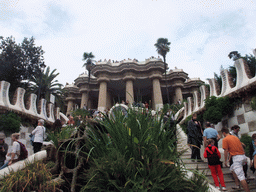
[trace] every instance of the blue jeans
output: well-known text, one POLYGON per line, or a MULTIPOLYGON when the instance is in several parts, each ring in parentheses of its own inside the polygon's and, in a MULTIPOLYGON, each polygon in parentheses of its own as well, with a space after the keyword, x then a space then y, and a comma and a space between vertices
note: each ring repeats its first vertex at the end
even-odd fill
POLYGON ((9 161, 6 161, 6 163, 0 167, 0 170, 6 168, 8 165, 9 161))
POLYGON ((6 160, 1 160, 0 163, 0 167, 2 167, 4 165, 4 161, 6 160))

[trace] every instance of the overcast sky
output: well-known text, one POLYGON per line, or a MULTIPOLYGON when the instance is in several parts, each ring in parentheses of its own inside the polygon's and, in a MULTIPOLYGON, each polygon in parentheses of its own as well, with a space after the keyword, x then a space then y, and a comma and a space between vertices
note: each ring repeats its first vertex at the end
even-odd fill
POLYGON ((199 77, 202 81, 213 77, 214 72, 219 73, 221 65, 226 68, 234 62, 227 57, 230 51, 239 51, 241 55, 252 54, 252 49, 256 47, 256 0, 104 0, 54 0, 0 0, 0 36, 6 37, 11 36, 15 37, 17 43, 21 43, 24 37, 34 37, 37 46, 43 46, 45 63, 52 70, 56 68, 60 74, 57 78, 61 84, 71 83, 84 71, 82 57, 84 52, 92 52, 97 60, 102 59, 121 60, 129 58, 135 58, 142 61, 151 56, 158 56, 154 44, 159 37, 167 38, 171 42, 170 51, 167 55, 167 62, 170 69, 181 68, 188 73, 190 78, 199 77))

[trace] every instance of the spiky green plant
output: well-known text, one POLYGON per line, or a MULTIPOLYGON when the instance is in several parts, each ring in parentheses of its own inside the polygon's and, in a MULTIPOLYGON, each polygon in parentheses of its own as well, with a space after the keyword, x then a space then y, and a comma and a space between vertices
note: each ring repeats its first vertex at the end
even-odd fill
POLYGON ((52 176, 49 170, 46 165, 42 161, 38 161, 31 164, 28 164, 26 168, 22 170, 16 172, 12 172, 2 180, 1 179, 0 185, 1 189, 0 190, 1 192, 5 192, 9 191, 18 192, 22 191, 27 192, 31 191, 46 192, 52 192, 56 191, 56 183, 50 183, 48 182, 52 180, 52 176))
POLYGON ((195 186, 192 181, 186 178, 185 173, 181 167, 182 163, 179 158, 179 154, 176 150, 175 124, 172 128, 167 124, 163 124, 163 116, 167 110, 165 107, 161 115, 154 116, 142 109, 137 110, 129 109, 126 116, 122 112, 117 110, 113 117, 104 117, 104 121, 100 122, 105 128, 107 134, 96 128, 91 127, 87 132, 88 136, 85 141, 85 148, 90 151, 86 153, 90 166, 89 170, 85 170, 81 178, 85 179, 85 184, 80 191, 181 191, 194 191, 195 186))

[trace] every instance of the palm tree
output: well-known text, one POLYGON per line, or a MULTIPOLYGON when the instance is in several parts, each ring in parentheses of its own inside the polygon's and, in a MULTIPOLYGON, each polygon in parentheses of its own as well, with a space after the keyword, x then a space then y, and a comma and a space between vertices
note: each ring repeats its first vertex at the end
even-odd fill
POLYGON ((172 43, 168 42, 168 39, 166 38, 158 38, 156 43, 153 45, 155 46, 158 53, 160 55, 163 57, 165 69, 165 76, 166 90, 167 94, 168 104, 170 104, 169 93, 167 85, 167 79, 166 74, 167 68, 166 59, 166 55, 170 50, 170 49, 169 45, 172 43))
POLYGON ((86 61, 83 66, 84 68, 85 66, 88 72, 88 88, 87 95, 88 101, 87 99, 87 104, 86 104, 88 108, 89 96, 89 86, 91 75, 91 70, 94 64, 94 62, 93 64, 94 60, 92 60, 95 56, 91 53, 93 52, 87 53, 89 52, 84 52, 83 57, 83 59, 81 60, 86 61))
POLYGON ((58 80, 54 80, 59 74, 60 73, 56 73, 55 74, 56 70, 55 68, 52 72, 50 72, 50 68, 49 65, 46 69, 46 71, 41 74, 41 78, 40 75, 34 75, 30 80, 30 92, 34 93, 38 95, 38 100, 42 99, 40 98, 45 98, 49 103, 50 99, 50 96, 51 94, 55 96, 56 100, 56 102, 61 103, 63 102, 63 95, 62 84, 58 83, 58 80))
POLYGON ((237 52, 239 51, 233 51, 229 53, 228 57, 231 59, 233 59, 233 61, 234 61, 240 58, 241 57, 240 53, 237 52))

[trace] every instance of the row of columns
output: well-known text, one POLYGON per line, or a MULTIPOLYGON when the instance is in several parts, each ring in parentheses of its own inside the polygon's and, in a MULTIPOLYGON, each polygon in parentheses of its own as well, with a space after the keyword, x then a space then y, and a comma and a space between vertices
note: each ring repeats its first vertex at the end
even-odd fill
MULTIPOLYGON (((155 110, 161 109, 163 107, 163 103, 161 89, 160 82, 159 78, 155 78, 152 80, 153 88, 153 98, 152 98, 155 110)), ((99 91, 98 106, 98 110, 103 112, 106 108, 107 104, 107 100, 108 96, 107 91, 107 83, 108 81, 104 80, 106 81, 100 81, 99 91)), ((129 101, 130 104, 134 102, 134 93, 133 84, 134 78, 126 78, 124 79, 126 82, 126 101, 129 101)))
MULTIPOLYGON (((108 105, 111 103, 110 98, 110 96, 107 90, 107 84, 109 80, 105 78, 100 78, 98 79, 99 85, 99 89, 98 106, 98 110, 103 112, 107 107, 111 107, 108 105)), ((162 108, 163 108, 163 102, 161 89, 160 80, 160 76, 153 75, 155 76, 151 77, 152 81, 153 90, 152 99, 152 105, 154 110, 158 110, 162 108)), ((126 81, 126 101, 128 101, 132 104, 134 101, 134 94, 133 83, 135 79, 136 78, 127 77, 123 79, 126 81)), ((176 96, 174 102, 178 102, 178 100, 182 101, 182 91, 180 86, 176 86, 178 87, 175 87, 175 94, 176 96)), ((82 92, 81 105, 82 109, 85 103, 87 105, 88 101, 88 93, 89 92, 86 91, 82 92)), ((71 98, 68 102, 67 112, 69 113, 72 110, 74 103, 72 99, 71 98)), ((89 103, 87 107, 90 108, 90 105, 89 103)))

